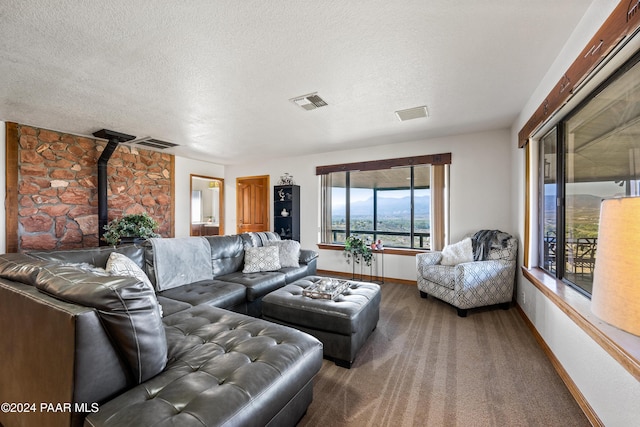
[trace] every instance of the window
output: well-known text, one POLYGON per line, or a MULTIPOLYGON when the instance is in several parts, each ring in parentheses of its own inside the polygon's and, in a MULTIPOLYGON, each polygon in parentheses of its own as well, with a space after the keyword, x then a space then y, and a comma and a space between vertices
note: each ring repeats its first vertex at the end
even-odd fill
POLYGON ((541 210, 540 214, 541 222, 542 240, 544 244, 542 256, 542 261, 544 268, 552 274, 556 274, 557 269, 556 264, 557 208, 557 150, 557 132, 555 128, 541 140, 541 164, 543 168, 541 188, 541 199, 539 203, 541 210))
POLYGON ((342 244, 349 235, 357 235, 371 241, 381 240, 386 247, 418 249, 443 248, 445 238, 446 184, 450 154, 420 157, 319 167, 317 172, 322 178, 322 222, 321 242, 331 244, 342 244))
POLYGON ((640 74, 640 56, 636 56, 609 79, 584 102, 540 140, 540 237, 541 241, 540 266, 555 276, 564 280, 586 295, 591 295, 594 265, 597 249, 598 227, 601 200, 607 198, 640 195, 640 74))

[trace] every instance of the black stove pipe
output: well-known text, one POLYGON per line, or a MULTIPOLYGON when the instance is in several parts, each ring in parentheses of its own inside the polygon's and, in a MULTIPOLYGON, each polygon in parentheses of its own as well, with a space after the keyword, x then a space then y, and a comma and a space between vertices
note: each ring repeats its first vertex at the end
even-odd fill
POLYGON ((108 205, 107 196, 108 192, 107 173, 107 164, 113 153, 120 143, 132 140, 136 137, 104 129, 92 134, 96 137, 109 140, 97 162, 98 184, 98 227, 99 245, 102 246, 108 244, 101 239, 105 232, 104 228, 108 223, 108 205))
POLYGON ((98 171, 98 223, 99 221, 98 230, 99 241, 100 246, 106 245, 102 238, 105 232, 104 228, 108 223, 108 216, 107 189, 108 185, 107 180, 107 165, 110 158, 120 142, 116 139, 110 139, 105 148, 97 163, 98 171))

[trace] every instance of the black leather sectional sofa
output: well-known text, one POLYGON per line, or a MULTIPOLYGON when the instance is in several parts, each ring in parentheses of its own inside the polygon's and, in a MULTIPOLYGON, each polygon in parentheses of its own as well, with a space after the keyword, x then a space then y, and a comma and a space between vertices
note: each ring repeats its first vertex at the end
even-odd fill
MULTIPOLYGON (((107 275, 90 266, 104 267, 112 251, 122 253, 135 262, 157 287, 162 272, 151 244, 64 251, 0 255, 0 402, 10 403, 0 414, 0 425, 103 426, 208 426, 227 425, 232 426, 295 425, 312 400, 312 381, 322 364, 322 344, 312 336, 258 318, 262 296, 302 277, 315 273, 317 253, 301 249, 299 266, 286 267, 277 271, 243 272, 245 250, 279 237, 273 234, 205 237, 211 248, 211 278, 158 291, 137 278, 107 275)), ((185 251, 180 252, 180 239, 175 239, 176 272, 185 264, 185 251)), ((162 243, 173 244, 172 238, 162 243)))

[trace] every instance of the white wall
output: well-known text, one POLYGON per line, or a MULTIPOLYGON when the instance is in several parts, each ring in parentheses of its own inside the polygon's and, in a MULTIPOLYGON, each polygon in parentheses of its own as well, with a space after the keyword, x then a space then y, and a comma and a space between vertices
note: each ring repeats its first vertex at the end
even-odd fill
MULTIPOLYGON (((518 302, 544 340, 603 423, 607 426, 620 426, 637 425, 640 418, 640 383, 530 282, 518 273, 518 302)), ((511 137, 511 159, 513 167, 513 181, 514 219, 520 234, 524 236, 525 216, 524 195, 525 187, 525 150, 517 148, 517 133, 586 45, 619 2, 611 0, 595 0, 543 80, 533 94, 512 128, 511 137)), ((533 197, 530 204, 537 207, 536 184, 532 181, 531 186, 533 197)), ((532 233, 536 232, 536 218, 533 214, 530 223, 532 233)), ((531 152, 535 157, 536 151, 531 152)))
MULTIPOLYGON (((191 198, 190 189, 190 175, 194 174, 219 178, 224 178, 224 167, 220 165, 176 156, 175 163, 175 237, 188 237, 190 234, 190 210, 191 198)), ((225 198, 228 200, 235 200, 235 195, 233 199, 225 198)), ((225 186, 228 186, 226 179, 225 186)), ((225 207, 228 205, 225 200, 225 207)))
MULTIPOLYGON (((0 174, 0 197, 3 202, 3 206, 0 210, 0 253, 6 253, 6 213, 5 209, 6 191, 6 170, 5 173, 0 174)), ((1 169, 5 170, 6 166, 6 123, 0 120, 0 164, 4 167, 1 169)))
MULTIPOLYGON (((227 234, 233 233, 236 225, 235 200, 235 188, 232 184, 238 176, 270 175, 272 186, 277 184, 280 176, 287 172, 293 175, 295 183, 301 186, 301 244, 303 248, 315 248, 319 240, 319 179, 315 174, 316 166, 451 152, 450 184, 451 206, 450 229, 451 241, 456 241, 466 234, 482 229, 496 228, 513 233, 517 231, 513 221, 511 181, 511 145, 509 130, 501 130, 433 139, 354 150, 347 150, 300 157, 285 158, 252 164, 227 166, 225 173, 228 191, 225 196, 226 215, 225 228, 227 234)), ((385 276, 408 280, 416 280, 415 257, 397 256, 386 254, 385 259, 385 276)), ((347 265, 340 251, 322 250, 317 267, 324 270, 351 272, 351 266, 347 265)))

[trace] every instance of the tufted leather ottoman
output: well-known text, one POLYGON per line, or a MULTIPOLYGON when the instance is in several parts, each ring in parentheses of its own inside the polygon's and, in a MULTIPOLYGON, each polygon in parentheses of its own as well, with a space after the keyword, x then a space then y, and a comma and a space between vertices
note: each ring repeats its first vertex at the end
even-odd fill
POLYGON ((308 276, 270 293, 263 298, 262 307, 263 319, 293 327, 314 336, 323 343, 323 352, 325 357, 332 360, 339 366, 350 368, 357 353, 371 333, 377 326, 381 296, 379 285, 371 283, 352 281, 351 287, 335 300, 315 299, 307 297, 302 294, 303 289, 311 285, 313 281, 320 280, 321 276, 308 276))

